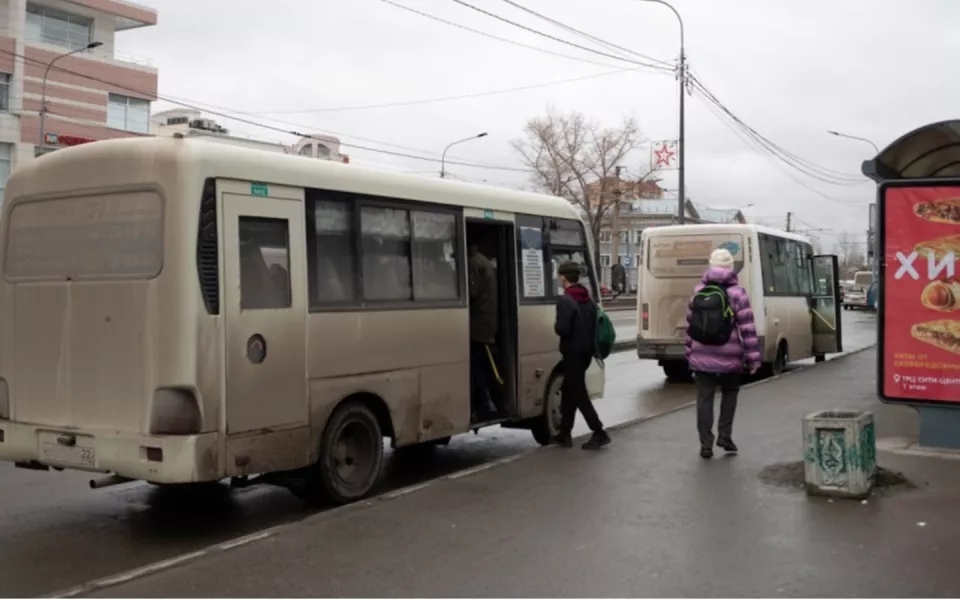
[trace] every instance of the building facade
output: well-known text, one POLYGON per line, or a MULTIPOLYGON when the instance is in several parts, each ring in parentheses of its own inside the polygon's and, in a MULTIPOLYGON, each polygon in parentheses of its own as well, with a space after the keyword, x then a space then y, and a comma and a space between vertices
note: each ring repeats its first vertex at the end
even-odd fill
POLYGON ((340 142, 338 138, 320 134, 302 137, 295 143, 290 145, 231 134, 229 130, 210 118, 205 117, 201 111, 193 109, 173 109, 153 114, 150 118, 150 133, 160 137, 171 137, 178 134, 187 137, 203 139, 212 142, 239 146, 271 152, 290 154, 340 162, 349 163, 349 157, 340 152, 340 142))
POLYGON ((157 25, 157 12, 153 9, 123 0, 0 0, 0 193, 13 167, 45 152, 90 141, 149 134, 150 104, 157 99, 158 73, 146 60, 115 54, 115 36, 131 29, 157 25), (40 118, 46 77, 46 108, 44 131, 41 137, 40 118))

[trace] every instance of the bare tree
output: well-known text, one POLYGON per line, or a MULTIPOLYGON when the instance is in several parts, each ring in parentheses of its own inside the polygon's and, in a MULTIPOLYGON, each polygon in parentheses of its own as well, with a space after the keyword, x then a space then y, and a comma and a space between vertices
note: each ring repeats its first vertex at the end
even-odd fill
MULTIPOLYGON (((549 108, 547 115, 529 120, 524 129, 524 137, 513 142, 513 146, 521 156, 523 161, 534 173, 534 182, 541 191, 565 198, 578 208, 583 215, 597 245, 603 220, 619 198, 615 171, 642 142, 638 123, 633 119, 625 119, 619 127, 604 128, 575 111, 564 116, 549 108)), ((642 168, 640 180, 646 180, 652 172, 642 168)))
POLYGON ((852 276, 856 271, 861 269, 866 263, 866 258, 860 243, 848 232, 841 232, 837 240, 838 269, 846 277, 852 276))

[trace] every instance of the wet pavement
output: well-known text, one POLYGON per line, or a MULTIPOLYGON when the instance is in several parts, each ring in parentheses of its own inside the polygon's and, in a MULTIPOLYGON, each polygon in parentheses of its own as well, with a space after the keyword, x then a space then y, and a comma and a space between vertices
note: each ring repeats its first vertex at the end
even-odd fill
POLYGON ((96 592, 97 597, 714 597, 954 597, 960 590, 955 568, 960 524, 954 513, 960 493, 959 461, 880 451, 879 465, 903 472, 917 487, 875 494, 865 501, 809 497, 801 490, 763 484, 758 477, 763 467, 802 456, 801 419, 810 412, 838 407, 875 410, 879 436, 902 436, 915 430, 916 414, 907 409, 879 405, 874 395, 875 352, 871 350, 743 390, 735 430, 740 456, 700 460, 693 411, 683 410, 614 431, 614 445, 600 453, 551 447, 490 469, 440 481, 410 493, 313 517, 243 546, 211 552, 194 560, 96 592))
MULTIPOLYGON (((89 475, 67 472, 36 472, 17 469, 8 464, 0 464, 0 596, 28 596, 46 594, 171 557, 277 525, 301 520, 314 514, 286 490, 266 486, 231 491, 223 486, 188 492, 133 483, 102 490, 88 489, 89 475)), ((428 456, 391 454, 382 490, 398 489, 537 448, 529 432, 492 428, 457 437, 448 447, 437 449, 428 456)), ((661 414, 690 402, 693 392, 688 384, 666 384, 656 362, 638 360, 630 350, 608 358, 607 390, 597 408, 607 425, 661 414)), ((875 316, 870 313, 844 314, 848 350, 871 344, 875 338, 875 316)), ((631 311, 611 312, 620 339, 622 330, 634 336, 636 315, 631 311)), ((586 431, 580 419, 576 433, 586 431)))

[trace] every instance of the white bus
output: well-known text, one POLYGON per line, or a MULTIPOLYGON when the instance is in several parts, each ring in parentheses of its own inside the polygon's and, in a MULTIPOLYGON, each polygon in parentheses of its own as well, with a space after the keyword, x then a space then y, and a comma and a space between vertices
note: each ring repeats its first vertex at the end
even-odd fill
MULTIPOLYGON (((0 458, 27 468, 79 469, 106 474, 91 486, 139 479, 163 485, 232 479, 234 483, 298 481, 297 491, 346 503, 370 494, 382 468, 384 437, 396 447, 447 442, 450 436, 493 424, 530 429, 544 445, 558 432, 560 375, 553 305, 560 291, 553 266, 569 258, 582 263, 590 287, 595 266, 590 236, 570 203, 554 197, 381 172, 358 167, 183 139, 107 140, 55 152, 19 168, 8 181, 0 240, 0 458), (471 367, 466 252, 474 244, 497 264, 499 290, 499 341, 483 359, 496 361, 498 383, 491 384, 505 412, 482 423, 471 419, 471 367)), ((603 369, 595 363, 587 374, 592 397, 603 395, 603 369)))
POLYGON ((655 227, 644 230, 641 241, 642 257, 638 298, 638 356, 642 359, 657 359, 669 379, 678 380, 690 377, 685 352, 686 311, 694 288, 707 268, 710 255, 716 248, 727 248, 735 258, 735 269, 751 300, 762 351, 765 374, 780 374, 788 361, 814 357, 820 362, 829 353, 841 352, 842 347, 837 259, 831 255, 814 256, 811 243, 801 236, 756 225, 714 224, 655 227))

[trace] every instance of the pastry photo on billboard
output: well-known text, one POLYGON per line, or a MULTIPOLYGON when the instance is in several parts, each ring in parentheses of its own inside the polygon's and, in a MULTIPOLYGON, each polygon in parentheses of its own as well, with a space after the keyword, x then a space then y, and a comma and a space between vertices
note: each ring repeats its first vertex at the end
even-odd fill
POLYGON ((955 279, 950 279, 946 280, 938 280, 932 281, 926 285, 921 295, 921 302, 925 308, 942 312, 954 312, 960 310, 960 283, 955 279))
POLYGON ((919 217, 935 223, 952 224, 960 224, 960 197, 953 197, 955 198, 941 199, 916 203, 913 208, 914 214, 919 217))
POLYGON ((914 250, 923 256, 932 256, 936 259, 942 259, 952 253, 955 257, 960 255, 960 234, 941 237, 920 242, 915 245, 914 250))
POLYGON ((913 338, 936 347, 956 354, 960 354, 960 321, 950 320, 939 320, 914 324, 911 328, 911 334, 913 338))

